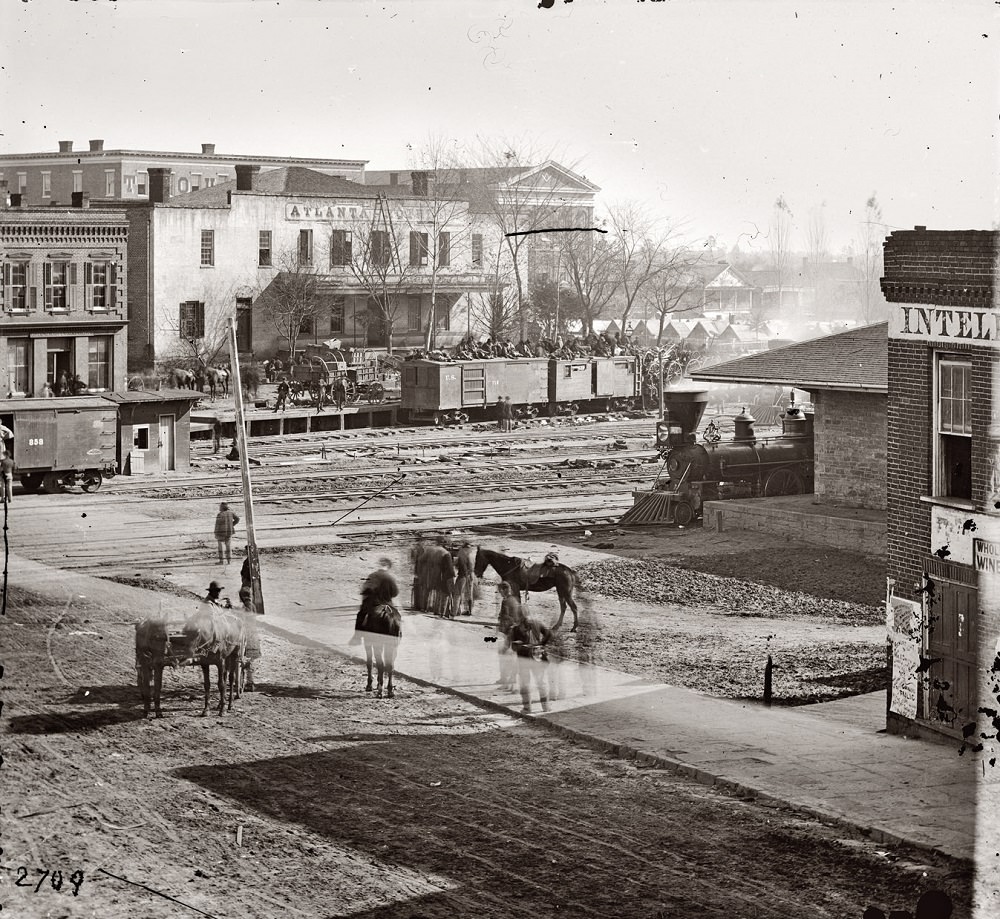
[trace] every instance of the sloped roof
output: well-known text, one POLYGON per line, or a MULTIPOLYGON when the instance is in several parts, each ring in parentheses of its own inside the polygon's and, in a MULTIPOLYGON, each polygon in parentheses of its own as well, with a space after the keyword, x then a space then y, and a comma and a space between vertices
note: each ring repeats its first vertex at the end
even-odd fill
POLYGON ((879 323, 758 353, 745 357, 702 368, 689 374, 692 378, 701 381, 775 384, 789 384, 807 390, 863 390, 887 393, 887 323, 879 323))
MULTIPOLYGON (((349 180, 328 175, 305 167, 291 166, 259 172, 253 179, 253 192, 261 194, 331 196, 373 199, 380 195, 399 197, 409 196, 409 189, 401 186, 367 186, 349 180)), ((168 205, 198 207, 227 206, 229 193, 236 190, 236 181, 229 181, 221 184, 174 196, 167 200, 168 205)))

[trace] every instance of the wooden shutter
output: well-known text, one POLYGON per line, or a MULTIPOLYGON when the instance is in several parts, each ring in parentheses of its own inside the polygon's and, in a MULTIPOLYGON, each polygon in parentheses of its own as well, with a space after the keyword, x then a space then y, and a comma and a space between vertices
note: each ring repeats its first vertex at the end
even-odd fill
POLYGON ((419 263, 419 253, 418 234, 412 230, 410 233, 410 245, 409 262, 411 266, 417 266, 419 263))
POLYGON ((66 276, 66 305, 71 310, 79 309, 78 276, 78 266, 76 262, 72 262, 67 265, 66 276))
POLYGON ((84 310, 92 310, 94 302, 93 293, 93 263, 87 260, 84 264, 84 310))
POLYGON ((53 301, 52 280, 52 265, 48 262, 44 262, 43 267, 44 308, 48 310, 52 308, 53 301))
POLYGON ((201 339, 205 337, 205 306, 204 302, 198 302, 194 304, 195 308, 195 324, 196 338, 201 339))
POLYGON ((2 286, 2 295, 3 299, 0 305, 0 310, 12 308, 13 304, 12 300, 11 277, 11 264, 8 262, 2 262, 2 280, 0 280, 0 286, 2 286))
POLYGON ((116 310, 119 298, 118 293, 118 277, 117 264, 113 262, 109 262, 107 270, 107 279, 106 302, 108 310, 116 310))
POLYGON ((343 264, 347 265, 351 263, 352 259, 352 231, 343 231, 343 236, 344 242, 343 246, 344 252, 344 257, 343 264))

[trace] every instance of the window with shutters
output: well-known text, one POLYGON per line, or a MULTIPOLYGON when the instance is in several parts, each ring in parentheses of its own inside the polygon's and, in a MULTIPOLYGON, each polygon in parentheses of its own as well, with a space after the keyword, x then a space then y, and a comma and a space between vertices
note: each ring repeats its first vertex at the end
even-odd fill
POLYGON ((937 362, 935 413, 935 470, 934 495, 970 501, 972 496, 972 394, 971 389, 972 367, 971 362, 941 356, 937 362))
POLYGON ((93 390, 106 390, 111 388, 111 370, 112 336, 91 336, 88 341, 88 389, 93 390))
POLYGON ((105 193, 106 197, 114 197, 115 193, 115 174, 113 170, 106 170, 105 173, 106 185, 106 189, 105 193))
POLYGON ((331 267, 341 267, 350 265, 352 258, 352 235, 351 231, 334 229, 331 233, 331 240, 330 263, 331 267))
POLYGON ((136 190, 136 180, 134 175, 127 175, 123 177, 123 193, 130 195, 134 195, 136 190))
POLYGON ((407 320, 407 331, 412 332, 419 332, 422 330, 421 297, 418 295, 411 295, 408 297, 407 320))
POLYGON ((409 264, 413 267, 422 267, 427 265, 428 261, 428 236, 426 233, 411 231, 409 236, 410 244, 410 249, 409 264))
POLYGON ((438 250, 437 254, 439 267, 450 267, 450 255, 451 233, 443 231, 439 233, 438 242, 438 250))
POLYGON ((41 172, 41 191, 42 197, 51 197, 51 172, 41 172))
POLYGON ((346 298, 342 296, 335 296, 331 299, 330 318, 330 330, 331 334, 344 332, 345 312, 345 302, 346 298))
POLYGON ((97 261, 84 263, 85 303, 85 308, 94 311, 106 311, 116 307, 116 270, 114 264, 106 261, 97 261))
POLYGON ((192 173, 191 178, 191 190, 194 191, 200 190, 202 183, 202 174, 196 173, 192 173))
POLYGON ((298 265, 301 267, 311 267, 313 264, 313 231, 309 229, 304 229, 299 231, 298 247, 298 265))
POLYGON ((483 269, 483 238, 482 234, 472 234, 471 239, 471 257, 472 267, 478 269, 483 269))
POLYGON ((385 268, 389 266, 392 260, 391 255, 391 249, 388 231, 382 230, 372 230, 370 238, 370 246, 371 260, 374 265, 381 268, 385 268))
POLYGON ((137 172, 137 195, 144 196, 148 194, 148 173, 142 172, 137 172))
POLYGON ((180 304, 180 319, 179 323, 180 339, 191 341, 204 338, 204 303, 197 301, 188 301, 180 304))
POLYGON ((29 263, 24 261, 5 262, 3 266, 3 272, 4 300, 6 309, 17 312, 26 312, 29 307, 28 287, 29 271, 29 263))
POLYGON ((201 230, 200 260, 201 267, 213 267, 215 250, 214 241, 214 230, 201 230))
POLYGON ((75 273, 75 265, 65 261, 48 261, 43 264, 43 280, 45 309, 52 311, 68 311, 68 287, 71 282, 71 272, 75 273))
POLYGON ((259 267, 272 267, 272 231, 268 230, 260 230, 258 234, 259 239, 258 244, 258 263, 259 267))
POLYGON ((29 393, 29 382, 31 378, 31 353, 30 340, 26 338, 7 338, 8 378, 11 390, 16 393, 29 393))

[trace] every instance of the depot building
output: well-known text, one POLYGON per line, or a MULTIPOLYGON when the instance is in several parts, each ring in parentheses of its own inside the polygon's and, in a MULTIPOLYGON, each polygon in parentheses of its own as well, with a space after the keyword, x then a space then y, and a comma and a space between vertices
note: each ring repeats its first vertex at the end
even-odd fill
POLYGON ((475 299, 490 296, 484 266, 484 240, 471 221, 467 202, 452 201, 445 211, 427 201, 426 184, 416 180, 409 186, 367 186, 298 166, 261 172, 258 166, 239 165, 236 180, 172 197, 170 169, 150 169, 149 202, 124 202, 130 228, 129 366, 137 369, 200 357, 228 359, 228 319, 236 313, 240 355, 258 360, 287 354, 287 316, 265 306, 306 296, 315 306, 298 320, 297 349, 336 338, 346 347, 409 348, 421 345, 432 320, 438 344, 455 343, 471 326, 475 299))
POLYGON ((994 419, 997 403, 998 312, 995 296, 1000 235, 995 231, 931 231, 921 228, 894 232, 886 239, 883 290, 889 305, 887 504, 888 581, 887 602, 892 654, 889 730, 933 734, 969 741, 972 747, 994 744, 996 731, 982 711, 998 708, 997 660, 1000 614, 996 588, 1000 563, 1000 432, 994 419))

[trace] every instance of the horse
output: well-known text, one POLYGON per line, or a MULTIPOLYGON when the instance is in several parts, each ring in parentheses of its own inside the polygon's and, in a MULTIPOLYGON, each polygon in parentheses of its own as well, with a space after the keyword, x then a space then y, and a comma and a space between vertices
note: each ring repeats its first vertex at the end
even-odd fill
POLYGON ((394 663, 399 642, 402 635, 401 616, 397 608, 390 603, 382 602, 375 595, 365 598, 362 604, 362 617, 359 630, 365 647, 367 678, 366 693, 373 690, 372 667, 374 658, 377 671, 377 686, 375 697, 382 698, 384 678, 386 682, 386 695, 389 699, 394 697, 393 684, 394 663))
POLYGON ((219 394, 226 396, 229 394, 228 377, 228 373, 226 370, 214 367, 209 367, 205 370, 205 374, 209 387, 211 400, 214 401, 219 394))
POLYGON ((558 628, 562 625, 567 605, 573 611, 574 623, 570 631, 576 631, 578 624, 578 610, 573 594, 577 579, 573 569, 560 563, 549 566, 527 566, 522 558, 490 550, 480 546, 477 551, 475 560, 474 573, 477 578, 482 577, 488 567, 492 567, 502 580, 509 582, 516 591, 523 592, 544 592, 556 587, 560 608, 560 617, 553 628, 558 628))
POLYGON ((217 682, 220 698, 217 715, 222 716, 225 705, 225 685, 228 680, 228 711, 232 710, 233 693, 239 682, 239 672, 246 648, 246 632, 244 624, 240 617, 213 605, 189 618, 183 625, 183 633, 188 657, 193 659, 202 667, 204 684, 204 706, 201 716, 207 715, 210 701, 210 667, 215 664, 218 674, 217 682))
POLYGON ((148 717, 152 703, 156 719, 163 717, 161 709, 162 677, 164 667, 170 655, 170 641, 165 618, 152 617, 144 619, 135 624, 135 645, 137 680, 144 707, 144 717, 148 717), (150 680, 154 683, 150 693, 150 680))
POLYGON ((454 561, 449 550, 443 546, 437 545, 426 546, 420 556, 418 574, 423 590, 425 608, 439 616, 453 617, 455 613, 452 601, 455 591, 455 583, 456 575, 454 561))
POLYGON ((174 388, 187 389, 194 389, 195 385, 195 375, 192 371, 181 368, 174 368, 166 372, 167 384, 174 388))

